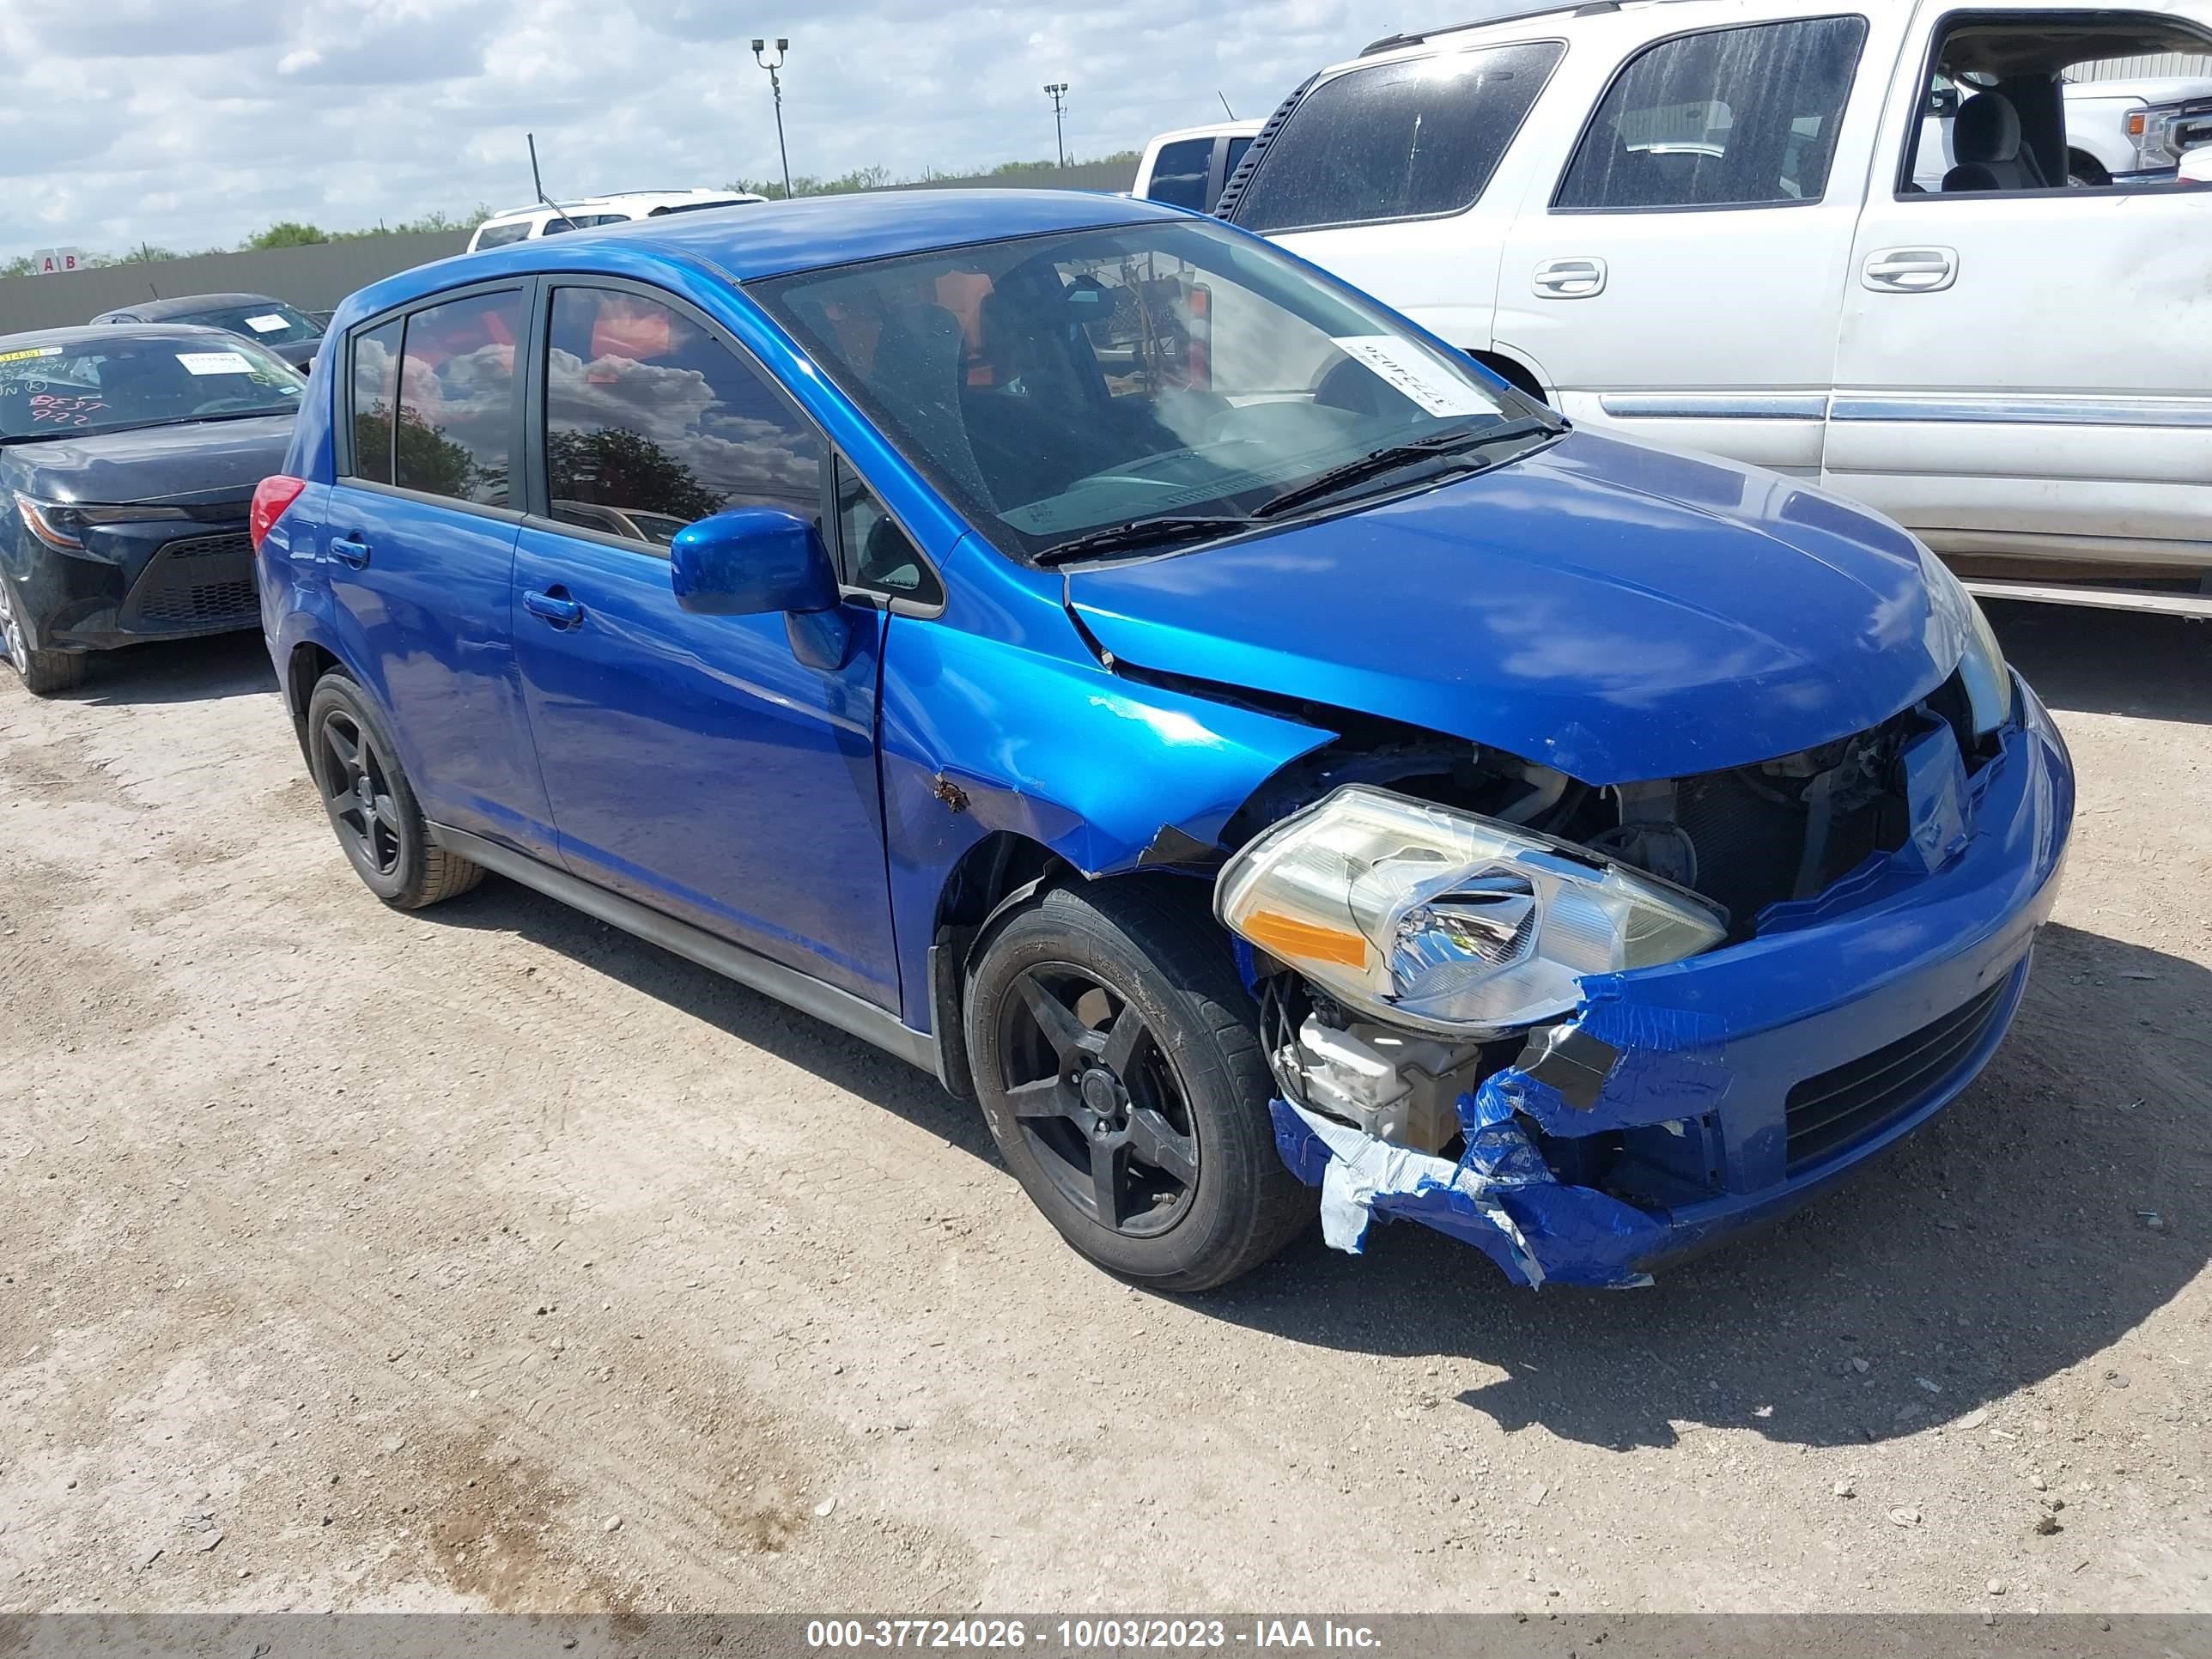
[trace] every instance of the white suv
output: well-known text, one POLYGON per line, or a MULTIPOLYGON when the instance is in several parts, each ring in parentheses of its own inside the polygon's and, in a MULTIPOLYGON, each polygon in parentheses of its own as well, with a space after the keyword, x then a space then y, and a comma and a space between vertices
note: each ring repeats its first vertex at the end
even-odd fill
POLYGON ((541 203, 495 214, 477 226, 466 251, 471 252, 562 232, 689 211, 762 202, 767 198, 746 192, 700 188, 678 191, 626 192, 585 198, 552 207, 541 203))
POLYGON ((2069 189, 2064 77, 2076 65, 2154 54, 2212 54, 2212 0, 2144 0, 2122 9, 2059 0, 1626 0, 1549 6, 1530 0, 1510 18, 1383 42, 1313 78, 1273 116, 1216 210, 1367 289, 1590 427, 1722 453, 1821 483, 1898 518, 1990 592, 2211 612, 2212 296, 2200 251, 2212 246, 2212 198, 2172 178, 2069 189), (1929 115, 1942 111, 1954 154, 1930 186, 1916 174, 1929 115), (1943 112, 1943 86, 1966 94, 1943 112))

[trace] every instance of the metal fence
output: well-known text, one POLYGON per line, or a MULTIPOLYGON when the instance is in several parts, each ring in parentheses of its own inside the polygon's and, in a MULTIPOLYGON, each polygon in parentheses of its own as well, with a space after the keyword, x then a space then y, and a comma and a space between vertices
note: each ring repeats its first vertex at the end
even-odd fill
MULTIPOLYGON (((307 246, 192 257, 0 280, 0 335, 83 323, 97 314, 151 298, 223 292, 261 293, 310 311, 330 310, 356 289, 406 269, 462 252, 470 237, 467 232, 380 235, 307 246)), ((1009 187, 1126 191, 1134 180, 1134 162, 1115 161, 1015 174, 931 179, 915 188, 1009 187)))
POLYGON ((2069 71, 2069 78, 2077 82, 2099 82, 2152 77, 2201 76, 2212 79, 2212 54, 2167 53, 2140 56, 2077 65, 2069 71))
POLYGON ((401 270, 460 252, 468 242, 466 231, 373 236, 326 244, 139 263, 0 281, 0 334, 84 323, 96 314, 152 298, 224 292, 264 294, 310 311, 331 309, 352 291, 401 270))

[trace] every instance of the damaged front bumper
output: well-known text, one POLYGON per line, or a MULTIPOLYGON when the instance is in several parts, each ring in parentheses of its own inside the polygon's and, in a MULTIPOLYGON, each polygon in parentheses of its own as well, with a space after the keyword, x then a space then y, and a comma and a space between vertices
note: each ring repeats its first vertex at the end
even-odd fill
POLYGON ((1751 940, 1662 967, 1581 981, 1583 1000, 1572 1019, 1534 1034, 1520 1059, 1458 1100, 1464 1151, 1457 1160, 1408 1151, 1279 1097, 1272 1104, 1278 1148, 1290 1169, 1322 1190, 1323 1231, 1331 1245, 1357 1253, 1373 1218, 1415 1220, 1484 1249, 1515 1281, 1622 1287, 1646 1283, 1654 1267, 1796 1206, 1923 1122, 1962 1091, 2000 1044, 2024 991, 2033 937, 2053 904, 2073 810, 2073 776, 2064 745, 2034 694, 2016 680, 2016 712, 1996 755, 1938 805, 1953 833, 1933 846, 1926 836, 1860 868, 1815 899, 1771 907, 1751 940))

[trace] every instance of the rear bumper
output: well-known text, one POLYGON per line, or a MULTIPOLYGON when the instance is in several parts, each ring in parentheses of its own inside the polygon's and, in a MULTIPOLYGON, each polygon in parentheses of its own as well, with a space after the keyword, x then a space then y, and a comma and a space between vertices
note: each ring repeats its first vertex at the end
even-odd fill
POLYGON ((1753 940, 1664 968, 1582 982, 1586 1000, 1546 1058, 1507 1067, 1460 1103, 1468 1151, 1458 1163, 1408 1154, 1275 1101, 1277 1145, 1293 1171, 1324 1188, 1324 1221, 1333 1243, 1356 1249, 1370 1216, 1419 1220, 1479 1245, 1518 1281, 1624 1285, 1728 1234, 1789 1212, 1923 1124, 1963 1090, 2000 1045, 2024 992, 2034 933, 2054 903, 2073 811, 2072 768, 2062 741, 2034 694, 2016 680, 2019 713, 1998 753, 1966 782, 1971 830, 1934 871, 1912 847, 1864 867, 1815 901, 1771 908, 1753 940))

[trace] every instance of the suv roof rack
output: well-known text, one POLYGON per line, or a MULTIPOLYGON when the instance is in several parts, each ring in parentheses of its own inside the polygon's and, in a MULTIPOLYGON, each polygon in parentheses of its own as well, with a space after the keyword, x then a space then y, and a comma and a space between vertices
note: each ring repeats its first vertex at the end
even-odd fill
POLYGON ((1494 0, 1481 15, 1458 23, 1383 37, 1365 46, 1359 54, 1362 58, 1421 43, 1435 36, 1495 24, 1514 21, 1559 13, 1571 13, 1577 15, 1599 15, 1620 10, 1620 0, 1494 0))

